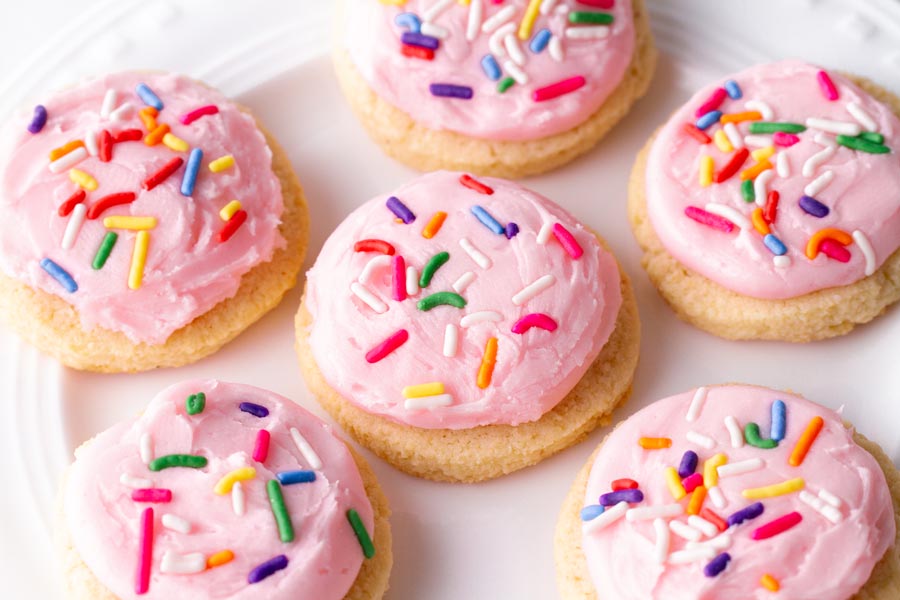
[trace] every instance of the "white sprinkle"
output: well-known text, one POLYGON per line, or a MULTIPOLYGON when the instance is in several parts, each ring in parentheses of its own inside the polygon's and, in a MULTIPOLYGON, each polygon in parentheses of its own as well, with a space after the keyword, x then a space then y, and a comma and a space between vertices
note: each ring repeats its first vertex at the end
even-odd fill
POLYGON ((844 518, 839 510, 833 506, 828 505, 825 501, 805 490, 800 490, 798 497, 801 501, 808 505, 832 523, 837 524, 844 518))
POLYGON ((711 538, 716 536, 719 532, 719 531, 716 525, 705 519, 696 515, 688 515, 688 524, 692 527, 699 530, 707 537, 711 538))
POLYGON ((820 489, 817 496, 828 504, 836 508, 841 508, 843 503, 841 499, 828 491, 824 489, 820 489))
POLYGON ((242 483, 238 481, 233 484, 231 497, 233 512, 238 516, 243 516, 246 511, 246 501, 242 483))
POLYGON ((760 135, 748 135, 744 137, 744 142, 747 146, 756 147, 768 147, 772 145, 772 139, 770 136, 760 135))
POLYGON ((418 275, 414 266, 407 266, 406 273, 406 291, 408 296, 414 296, 419 293, 418 280, 418 275))
POLYGON ((132 116, 134 107, 131 103, 125 102, 111 113, 109 117, 111 121, 118 122, 124 121, 128 119, 132 116))
POLYGON ((768 190, 767 187, 769 182, 774 178, 775 174, 774 170, 768 169, 757 175, 754 181, 754 189, 755 201, 758 206, 764 206, 766 202, 768 190))
POLYGON ((558 0, 542 0, 539 10, 540 14, 544 15, 548 15, 552 11, 556 4, 557 4, 558 0))
POLYGON ((855 136, 861 134, 861 127, 856 123, 811 117, 806 119, 807 127, 834 134, 839 135, 855 136))
POLYGON ((506 36, 515 32, 517 26, 513 23, 508 23, 495 31, 489 39, 489 47, 492 53, 497 57, 507 56, 504 45, 504 40, 506 36))
POLYGON ((358 280, 361 284, 366 285, 370 283, 377 269, 382 268, 386 269, 391 267, 392 257, 388 255, 381 254, 370 259, 363 269, 358 278, 358 280))
POLYGON ((411 410, 428 409, 445 406, 450 406, 453 402, 453 397, 449 394, 441 394, 437 395, 427 396, 406 399, 404 403, 404 409, 411 410))
POLYGON ((486 270, 492 266, 492 261, 478 249, 466 238, 461 238, 459 241, 460 246, 479 267, 486 270))
POLYGON ((54 161, 49 163, 48 168, 52 173, 59 173, 68 169, 79 163, 88 157, 88 151, 83 147, 79 147, 54 161))
POLYGON ((552 59, 557 62, 563 62, 565 59, 565 51, 560 37, 556 35, 552 35, 548 44, 548 50, 552 59))
POLYGON ((422 34, 440 39, 446 39, 449 35, 449 30, 441 26, 427 22, 423 22, 420 29, 422 34))
POLYGON ((834 174, 832 170, 827 170, 820 175, 814 180, 807 185, 804 189, 804 193, 809 196, 815 197, 829 185, 834 178, 834 174))
POLYGON ((92 156, 96 156, 99 150, 98 143, 98 133, 96 129, 90 129, 85 136, 85 146, 89 155, 92 156))
POLYGON ((714 548, 706 546, 700 546, 692 549, 677 551, 670 554, 667 561, 671 564, 685 564, 710 560, 715 557, 717 553, 714 548))
POLYGON ((470 3, 467 25, 466 39, 471 42, 474 41, 477 36, 482 23, 483 15, 483 0, 471 0, 470 3))
POLYGON ((594 39, 599 39, 606 38, 610 32, 610 28, 605 25, 599 25, 595 26, 570 27, 565 30, 565 34, 566 38, 575 40, 594 39))
POLYGON ((814 140, 817 144, 824 146, 837 146, 836 140, 823 132, 820 132, 815 135, 814 140))
POLYGON ((516 11, 516 7, 512 5, 508 5, 489 18, 484 21, 481 29, 483 33, 491 33, 512 19, 516 11))
POLYGON ((744 444, 744 439, 742 431, 735 417, 731 415, 725 417, 724 422, 729 434, 732 447, 735 448, 741 448, 744 444))
POLYGON ((153 443, 151 435, 148 433, 141 434, 139 445, 139 450, 141 459, 145 464, 149 464, 154 458, 153 443))
POLYGON ((538 244, 545 245, 549 239, 552 234, 553 224, 545 221, 542 225, 537 235, 536 240, 538 244))
POLYGON ((836 146, 826 146, 820 151, 809 157, 804 163, 801 172, 804 177, 813 177, 819 166, 834 155, 836 151, 836 146))
POLYGON ((722 217, 732 222, 740 228, 743 229, 750 229, 751 225, 750 221, 736 209, 726 205, 715 203, 708 203, 705 207, 706 211, 722 217))
POLYGON ((319 457, 308 442, 302 435, 297 428, 292 427, 290 430, 291 436, 295 444, 311 468, 316 470, 322 468, 322 463, 319 457))
POLYGON ((711 539, 699 542, 686 542, 686 549, 709 548, 720 551, 729 548, 733 542, 732 536, 728 532, 722 533, 711 539))
POLYGON ((108 118, 115 108, 118 99, 116 89, 107 89, 100 110, 100 116, 103 118, 108 118))
POLYGON ((516 64, 511 60, 506 60, 503 64, 504 69, 519 85, 526 85, 529 81, 528 75, 516 64))
POLYGON ((513 305, 521 306, 554 284, 556 280, 554 275, 548 274, 539 278, 528 285, 515 294, 512 298, 513 305))
POLYGON ((172 514, 162 514, 162 525, 168 529, 182 533, 187 534, 191 531, 191 523, 185 519, 172 514))
POLYGON ((759 100, 750 100, 744 104, 748 111, 759 111, 765 121, 771 121, 774 117, 774 112, 768 104, 759 100))
POLYGON ((847 110, 851 115, 860 125, 868 131, 877 131, 877 124, 871 115, 864 110, 857 102, 849 102, 846 106, 847 110))
POLYGON ((692 398, 692 400, 685 417, 686 421, 693 422, 699 417, 708 394, 708 388, 701 386, 695 392, 692 398))
POLYGON ((119 480, 121 484, 134 489, 148 488, 152 487, 152 482, 147 479, 135 477, 126 473, 122 473, 119 480))
POLYGON ((674 520, 668 523, 669 527, 673 533, 685 539, 692 541, 699 541, 702 537, 702 533, 701 531, 690 526, 683 522, 674 520))
POLYGON ((429 22, 433 21, 445 11, 453 4, 454 0, 436 0, 430 7, 423 11, 422 16, 422 22, 429 22))
POLYGON ((686 438, 689 442, 707 449, 711 449, 715 447, 716 443, 714 439, 710 437, 690 429, 686 434, 686 438))
POLYGON ((582 530, 584 534, 592 533, 606 527, 622 518, 628 510, 628 503, 624 501, 618 503, 613 507, 608 509, 600 515, 593 519, 584 523, 582 530))
POLYGON ((668 556, 670 544, 670 534, 667 526, 665 520, 661 518, 656 518, 653 523, 656 536, 654 550, 654 557, 657 564, 663 564, 668 556))
POLYGON ((160 570, 162 573, 181 574, 192 574, 201 572, 206 569, 206 556, 202 553, 194 553, 182 555, 169 551, 165 551, 160 562, 160 570))
POLYGON ((777 268, 786 268, 790 266, 792 261, 790 257, 786 255, 781 255, 777 256, 774 256, 773 259, 774 266, 777 268))
POLYGON ((679 503, 673 503, 671 504, 646 506, 629 509, 626 514, 626 520, 630 522, 637 521, 680 516, 684 511, 684 507, 679 503))
POLYGON ((388 306, 372 292, 366 287, 357 282, 353 282, 350 286, 351 291, 355 295, 374 311, 380 315, 388 310, 388 306))
POLYGON ((446 357, 453 357, 457 354, 458 338, 458 330, 455 324, 447 324, 445 330, 443 349, 443 355, 446 357))
POLYGON ((734 123, 729 122, 725 124, 723 128, 726 136, 734 149, 739 149, 744 147, 744 141, 739 131, 734 123))
POLYGON ((462 294, 465 289, 475 280, 476 276, 474 272, 468 271, 459 277, 452 285, 453 290, 458 294, 462 294))
POLYGON ((67 250, 72 248, 85 219, 87 208, 83 202, 75 205, 69 217, 64 233, 61 244, 62 249, 67 250))
POLYGON ((791 174, 791 168, 788 155, 783 149, 782 151, 778 152, 776 160, 776 170, 780 178, 789 178, 791 174))
POLYGON ((868 276, 872 275, 876 269, 876 256, 873 248, 867 237, 865 235, 861 230, 854 230, 852 233, 852 237, 862 252, 865 258, 865 275, 868 276))
POLYGON ((502 321, 503 319, 502 315, 496 311, 484 310, 465 315, 460 321, 460 327, 467 328, 475 324, 486 321, 497 322, 502 321))
POLYGON ((519 66, 524 66, 527 58, 515 34, 509 32, 504 39, 504 46, 512 61, 519 66))
POLYGON ((752 458, 746 460, 718 466, 717 471, 720 478, 724 478, 743 474, 764 468, 764 461, 759 458, 752 458))
POLYGON ((563 4, 556 7, 554 13, 558 15, 565 16, 567 16, 570 11, 570 9, 568 5, 563 4))
POLYGON ((727 506, 727 502, 721 490, 718 486, 713 486, 707 489, 707 495, 710 499, 714 506, 719 509, 723 509, 727 506))

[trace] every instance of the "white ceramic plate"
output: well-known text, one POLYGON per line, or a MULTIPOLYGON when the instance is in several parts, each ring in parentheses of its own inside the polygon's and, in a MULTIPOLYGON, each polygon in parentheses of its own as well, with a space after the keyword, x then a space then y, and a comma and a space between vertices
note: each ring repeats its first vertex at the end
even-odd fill
MULTIPOLYGON (((832 408, 845 406, 845 415, 900 462, 900 369, 896 369, 896 340, 900 339, 900 310, 895 310, 841 339, 801 346, 776 343, 732 343, 706 335, 676 320, 639 269, 639 253, 625 218, 625 183, 633 157, 652 130, 700 84, 759 61, 794 56, 865 75, 900 93, 900 3, 889 0, 847 3, 837 0, 730 2, 691 0, 676 3, 650 0, 653 25, 662 54, 656 79, 646 99, 591 153, 557 172, 527 181, 530 186, 562 204, 606 237, 633 279, 641 311, 644 345, 632 399, 617 415, 621 419, 656 399, 700 384, 739 381, 795 389, 832 408)), ((312 205, 311 263, 329 232, 357 205, 415 175, 382 155, 363 133, 342 100, 327 60, 329 2, 270 0, 265 3, 73 0, 40 4, 59 33, 33 36, 35 7, 19 7, 21 28, 0 41, 0 54, 10 67, 0 70, 0 116, 83 74, 123 68, 175 69, 208 81, 248 105, 277 134, 292 159, 312 205)), ((325 416, 305 388, 294 361, 292 316, 300 297, 299 287, 274 311, 219 353, 190 367, 128 376, 104 376, 68 371, 0 330, 0 452, 4 493, 0 497, 0 578, 4 583, 3 598, 58 598, 57 581, 45 576, 54 562, 51 535, 57 480, 77 445, 119 420, 135 415, 164 386, 191 377, 220 377, 270 388, 325 416)), ((599 430, 584 443, 523 472, 480 485, 448 485, 416 480, 367 455, 392 503, 395 560, 389 597, 396 600, 433 599, 556 598, 551 539, 558 509, 578 469, 607 431, 599 430)))

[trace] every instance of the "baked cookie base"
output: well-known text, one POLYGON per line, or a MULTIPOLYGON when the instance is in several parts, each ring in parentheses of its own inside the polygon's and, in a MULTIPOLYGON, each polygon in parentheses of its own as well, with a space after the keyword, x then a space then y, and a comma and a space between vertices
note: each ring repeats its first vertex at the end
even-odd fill
MULTIPOLYGON (((632 0, 636 40, 633 56, 620 84, 593 115, 576 127, 561 133, 528 141, 498 141, 473 138, 452 131, 430 129, 419 124, 408 115, 377 95, 359 73, 346 50, 338 46, 333 53, 333 62, 341 88, 353 111, 368 133, 390 157, 421 171, 444 169, 514 179, 549 171, 571 161, 590 150, 613 126, 625 116, 634 102, 646 93, 655 70, 657 57, 644 0, 632 0)), ((336 41, 343 38, 341 14, 342 8, 339 1, 337 12, 336 41)))
MULTIPOLYGON (((590 576, 582 547, 582 523, 580 519, 580 511, 583 506, 591 468, 601 447, 601 443, 581 470, 563 503, 554 536, 554 552, 558 589, 563 600, 602 600, 602 591, 596 590, 590 576)), ((854 432, 854 441, 875 458, 885 475, 892 499, 897 532, 895 543, 875 566, 869 579, 860 591, 849 600, 895 600, 900 597, 900 474, 883 450, 858 432, 854 432)))
MULTIPOLYGON (((635 237, 643 250, 642 265, 661 295, 681 319, 717 336, 733 340, 754 339, 808 342, 843 335, 849 332, 857 325, 870 321, 884 312, 888 306, 900 300, 900 250, 896 251, 872 274, 852 284, 821 290, 786 300, 768 300, 741 295, 689 269, 668 253, 655 231, 648 215, 646 199, 646 165, 655 134, 639 153, 632 171, 629 184, 628 214, 635 237)), ((900 98, 868 80, 846 75, 857 85, 900 115, 900 98)))
POLYGON ((286 153, 269 133, 257 122, 273 154, 272 168, 281 183, 285 206, 279 230, 287 242, 284 248, 275 250, 270 261, 258 265, 243 275, 237 292, 174 333, 161 345, 133 342, 122 333, 101 328, 83 329, 76 308, 57 296, 36 288, 0 273, 0 316, 4 323, 37 348, 75 369, 107 373, 144 371, 160 367, 182 366, 212 354, 277 305, 287 291, 293 287, 304 258, 308 239, 309 219, 305 197, 286 153))
POLYGON ((639 355, 640 325, 636 301, 628 278, 620 268, 622 301, 614 330, 603 349, 582 378, 563 400, 538 420, 518 425, 489 425, 459 430, 418 428, 400 424, 383 417, 366 412, 345 399, 328 384, 316 363, 309 345, 309 333, 313 320, 305 305, 305 297, 296 316, 296 347, 302 372, 310 390, 329 413, 354 439, 397 468, 412 475, 436 481, 459 482, 475 482, 495 478, 532 465, 582 440, 594 429, 610 422, 612 411, 628 398, 639 355))

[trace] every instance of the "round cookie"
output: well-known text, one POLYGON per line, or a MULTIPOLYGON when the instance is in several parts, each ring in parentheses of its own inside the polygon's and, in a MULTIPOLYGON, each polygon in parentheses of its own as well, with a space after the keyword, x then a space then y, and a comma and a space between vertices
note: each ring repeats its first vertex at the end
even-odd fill
POLYGON ((541 173, 560 166, 587 152, 627 113, 633 103, 647 91, 657 59, 644 0, 618 0, 588 5, 570 0, 509 0, 501 5, 483 0, 463 4, 445 0, 413 0, 387 3, 370 0, 340 0, 337 18, 337 42, 333 58, 340 85, 355 114, 369 133, 388 155, 419 170, 450 169, 511 178, 541 173))
POLYGON ((644 251, 643 266, 661 294, 682 319, 719 336, 731 339, 771 339, 804 342, 841 335, 875 318, 900 296, 900 145, 900 99, 867 80, 831 73, 795 60, 755 66, 730 78, 731 91, 741 90, 742 98, 731 98, 720 83, 701 90, 660 129, 640 153, 633 170, 629 190, 629 216, 636 237, 644 251))
POLYGON ((8 218, 0 224, 0 314, 22 337, 73 368, 105 372, 137 371, 189 363, 214 352, 275 306, 296 281, 308 238, 308 213, 303 193, 285 153, 247 111, 201 83, 176 75, 153 73, 119 73, 89 80, 50 96, 31 115, 18 114, 0 131, 0 201, 8 218))
POLYGON ((702 388, 658 401, 629 418, 610 433, 579 474, 564 503, 555 534, 555 553, 559 588, 563 599, 644 600, 652 597, 679 600, 733 596, 748 599, 887 600, 900 595, 900 474, 879 446, 855 431, 834 412, 795 395, 755 386, 725 385, 702 388))
POLYGON ((300 588, 304 597, 323 599, 380 599, 387 588, 392 561, 388 503, 366 461, 336 437, 329 426, 287 399, 256 387, 207 380, 178 383, 159 394, 140 417, 105 431, 79 448, 65 480, 57 530, 67 598, 112 600, 130 598, 294 598, 300 588), (144 565, 142 545, 146 539, 149 547, 144 565))
POLYGON ((418 178, 357 208, 329 237, 309 274, 304 299, 296 318, 297 350, 306 383, 320 402, 355 439, 398 468, 416 476, 445 481, 480 481, 524 468, 584 438, 595 427, 609 422, 612 411, 627 398, 638 359, 640 325, 630 282, 599 239, 563 209, 537 194, 508 181, 437 171, 418 178))

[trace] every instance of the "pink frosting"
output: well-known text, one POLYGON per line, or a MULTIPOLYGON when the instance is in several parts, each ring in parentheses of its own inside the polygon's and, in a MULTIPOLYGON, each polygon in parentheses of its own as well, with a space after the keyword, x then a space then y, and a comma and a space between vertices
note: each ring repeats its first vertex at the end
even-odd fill
POLYGON ((413 13, 423 20, 438 0, 411 0, 396 6, 374 0, 345 0, 343 42, 353 62, 369 86, 383 99, 397 107, 428 128, 452 130, 471 137, 495 140, 530 140, 566 131, 582 123, 600 107, 621 81, 634 52, 635 34, 630 0, 616 0, 611 9, 601 11, 573 0, 560 0, 548 15, 539 13, 529 36, 524 41, 515 36, 529 4, 540 4, 540 0, 509 0, 501 4, 480 0, 466 4, 453 2, 430 22, 447 31, 431 61, 408 57, 401 52, 401 34, 408 30, 393 21, 398 14, 413 13), (507 21, 515 26, 513 37, 522 49, 525 61, 521 68, 528 78, 528 83, 514 85, 504 93, 498 93, 498 82, 489 78, 482 69, 481 60, 492 53, 503 72, 501 79, 512 74, 503 64, 511 58, 501 39, 498 48, 491 49, 490 39, 495 32, 485 33, 479 28, 473 40, 468 41, 466 32, 472 5, 483 6, 481 25, 501 11, 515 6, 515 14, 507 21), (603 12, 614 16, 606 37, 601 39, 569 39, 565 31, 585 26, 568 23, 568 14, 573 11, 603 12), (535 90, 575 76, 583 76, 587 82, 580 90, 543 102, 535 102, 531 96, 535 90), (562 61, 554 60, 548 47, 536 54, 529 46, 534 35, 546 28, 558 39, 563 49, 562 61), (429 90, 430 83, 450 83, 472 88, 474 95, 470 101, 433 96, 429 90))
MULTIPOLYGON (((834 143, 835 134, 826 133, 816 141, 819 130, 812 128, 798 134, 799 142, 788 147, 776 145, 777 154, 785 154, 791 173, 785 177, 776 173, 766 187, 781 195, 771 232, 787 246, 786 264, 779 265, 753 226, 739 225, 729 234, 688 219, 684 212, 687 205, 706 209, 708 204, 730 207, 749 220, 756 203, 743 201, 739 174, 720 184, 701 187, 698 180, 700 156, 712 156, 718 173, 733 153, 722 153, 714 144, 703 145, 683 131, 684 124, 696 122, 695 111, 724 83, 724 79, 698 92, 689 102, 679 109, 660 131, 650 151, 646 177, 647 203, 652 225, 668 252, 689 268, 739 294, 766 299, 784 299, 858 281, 881 265, 900 245, 900 122, 890 109, 835 72, 830 74, 840 97, 829 102, 816 79, 820 68, 793 60, 752 67, 732 77, 743 90, 743 99, 726 99, 719 109, 726 113, 745 112, 747 101, 764 101, 774 113, 773 121, 805 124, 810 117, 858 124, 847 107, 853 102, 874 120, 875 130, 884 136, 884 144, 893 150, 887 154, 870 154, 841 146, 808 177, 802 173, 807 159, 834 143), (867 258, 863 248, 856 240, 848 246, 849 262, 841 262, 820 253, 812 261, 805 253, 809 237, 823 228, 838 228, 851 235, 858 231, 870 244, 874 255, 867 258), (827 171, 833 172, 833 181, 813 197, 831 209, 828 215, 820 219, 802 210, 799 201, 807 185, 827 171)), ((748 133, 749 121, 737 125, 742 136, 748 133)), ((705 131, 710 137, 723 126, 717 123, 705 131)), ((779 159, 777 155, 767 159, 774 167, 779 159)), ((749 157, 742 170, 756 163, 749 157)))
MULTIPOLYGON (((726 530, 732 541, 725 550, 732 558, 726 569, 716 577, 703 576, 708 558, 688 564, 671 564, 672 553, 684 550, 688 543, 672 532, 667 563, 654 562, 656 535, 653 521, 622 518, 603 528, 584 533, 582 543, 593 583, 604 600, 692 600, 729 597, 762 600, 773 598, 815 598, 819 600, 846 600, 860 589, 883 554, 895 541, 895 524, 890 494, 883 473, 873 457, 853 442, 851 430, 846 428, 837 413, 797 396, 760 387, 731 385, 710 387, 695 421, 687 419, 696 391, 670 397, 645 408, 617 427, 603 444, 592 467, 584 503, 595 505, 600 495, 610 492, 611 482, 622 477, 637 480, 645 498, 633 508, 674 503, 662 473, 667 466, 678 467, 686 450, 699 454, 698 473, 703 473, 704 460, 723 452, 731 463, 758 458, 764 461, 763 469, 718 479, 718 485, 727 505, 717 509, 708 494, 704 506, 724 518, 758 501, 764 505, 763 514, 726 530), (750 422, 758 423, 762 437, 769 437, 771 403, 778 398, 786 404, 786 437, 773 449, 761 449, 747 444, 735 449, 723 420, 733 415, 742 430, 750 422), (806 485, 803 491, 759 500, 744 499, 742 490, 770 485, 801 477, 806 485), (788 458, 811 419, 819 415, 825 424, 800 466, 789 466, 788 458), (759 527, 794 510, 800 513, 803 521, 791 529, 765 540, 752 540, 751 533, 759 527), (804 492, 815 496, 823 489, 840 499, 837 525, 798 498, 804 492), (673 442, 669 449, 647 450, 637 444, 640 437, 667 437, 673 442), (715 447, 708 448, 686 441, 689 430, 712 438, 715 447), (777 594, 760 586, 762 575, 769 574, 781 583, 777 594)), ((665 518, 686 523, 687 515, 665 518)))
POLYGON ((495 191, 489 196, 460 185, 460 173, 436 172, 419 177, 388 194, 378 196, 351 213, 326 242, 308 277, 306 304, 314 320, 309 337, 313 355, 329 385, 361 409, 415 427, 462 429, 488 424, 516 424, 536 420, 552 408, 572 389, 599 353, 612 332, 621 303, 620 278, 614 256, 602 249, 593 234, 564 210, 538 194, 502 179, 486 178, 479 180, 495 191), (437 270, 429 286, 403 301, 392 300, 392 269, 387 264, 376 268, 366 286, 387 308, 381 315, 350 292, 371 260, 382 261, 375 252, 354 252, 355 243, 365 239, 387 240, 419 275, 430 258, 446 250, 450 259, 437 270), (442 382, 453 403, 429 408, 406 408, 403 387, 431 382, 442 382), (435 292, 450 291, 463 275, 473 280, 462 292, 466 307, 439 306, 426 312, 417 308, 417 302, 435 292), (550 228, 557 222, 571 233, 584 254, 574 260, 552 233, 544 245, 535 240, 543 226, 550 228), (400 329, 408 331, 408 341, 378 362, 367 363, 366 353, 400 329), (489 338, 497 338, 498 351, 490 385, 482 389, 475 383, 489 338), (471 213, 478 204, 503 224, 516 222, 520 232, 511 239, 491 231, 471 213), (546 314, 559 326, 553 331, 536 327, 514 334, 515 323, 532 313, 546 314), (522 289, 548 274, 555 283, 518 306, 512 299, 522 289), (397 223, 385 203, 391 195, 401 200, 417 217, 409 224, 397 223), (423 229, 437 211, 447 212, 445 223, 431 240, 422 236, 423 229), (481 268, 460 245, 465 238, 491 261, 489 268, 481 268), (458 332, 458 346, 452 357, 443 354, 447 326, 458 332), (496 319, 467 324, 467 315, 493 310, 496 319))
POLYGON ((236 292, 242 275, 260 263, 270 260, 274 249, 285 245, 277 228, 283 208, 280 184, 271 167, 272 154, 254 121, 221 94, 187 78, 171 74, 119 73, 86 81, 43 100, 49 115, 45 128, 35 136, 25 129, 32 115, 23 113, 14 117, 0 132, 0 204, 6 217, 0 223, 0 269, 8 275, 65 300, 76 308, 85 329, 97 327, 125 333, 132 341, 161 344, 174 332, 236 292), (138 197, 131 205, 109 208, 97 219, 86 220, 70 250, 60 247, 69 218, 59 216, 57 208, 79 188, 69 179, 69 168, 57 174, 48 171, 48 152, 73 140, 84 140, 89 131, 138 129, 146 133, 136 110, 146 107, 134 91, 139 82, 145 82, 165 104, 157 120, 170 126, 173 134, 205 153, 191 198, 180 194, 185 165, 152 191, 142 190, 142 182, 176 156, 189 157, 162 144, 150 147, 140 140, 116 143, 110 163, 92 155, 73 167, 94 176, 100 187, 87 193, 87 207, 108 194, 133 191, 138 197), (102 218, 114 215, 154 216, 159 222, 151 232, 141 288, 129 290, 128 277, 136 232, 118 230, 119 238, 104 268, 94 271, 91 263, 107 230, 102 218), (215 239, 224 224, 218 212, 233 199, 238 199, 249 216, 241 228, 225 243, 215 239), (129 102, 135 108, 128 119, 117 121, 99 116, 105 95, 109 89, 118 91, 117 107, 129 102), (38 265, 43 258, 50 258, 71 274, 79 289, 70 294, 38 265), (185 126, 178 117, 203 105, 217 105, 219 113, 205 116, 185 126), (236 165, 215 174, 207 166, 213 159, 232 154, 236 165))
POLYGON ((99 581, 119 598, 260 598, 279 599, 296 598, 298 588, 309 598, 336 599, 344 597, 354 581, 364 556, 346 515, 350 508, 357 510, 370 535, 373 528, 373 512, 353 458, 344 443, 335 436, 330 427, 286 398, 255 387, 201 379, 169 387, 156 397, 140 417, 107 430, 78 452, 66 486, 65 512, 74 547, 99 581), (322 468, 315 468, 315 481, 281 487, 295 530, 294 542, 281 542, 265 488, 277 472, 313 469, 293 440, 289 429, 296 428, 320 458, 322 468), (139 524, 142 511, 150 505, 155 509, 153 555, 149 594, 137 596, 134 589, 139 552, 139 524), (235 554, 232 562, 195 574, 162 573, 160 567, 164 553, 212 555, 228 548, 235 554), (141 438, 150 435, 153 456, 188 453, 207 457, 208 465, 202 469, 180 468, 150 471, 141 458, 141 438), (213 487, 225 474, 242 467, 255 467, 256 477, 242 482, 247 511, 240 517, 233 511, 231 494, 217 495, 213 487), (132 501, 132 488, 119 480, 123 476, 148 480, 153 487, 172 490, 172 502, 151 504, 132 501), (257 584, 248 585, 248 574, 255 566, 283 553, 289 558, 288 567, 257 584), (267 458, 263 463, 252 459, 257 432, 264 428, 272 434, 267 458), (206 406, 201 414, 187 415, 185 398, 200 391, 206 394, 206 406), (163 526, 163 515, 175 515, 191 524, 187 534, 163 526), (270 411, 261 419, 239 409, 240 402, 255 402, 270 411))

